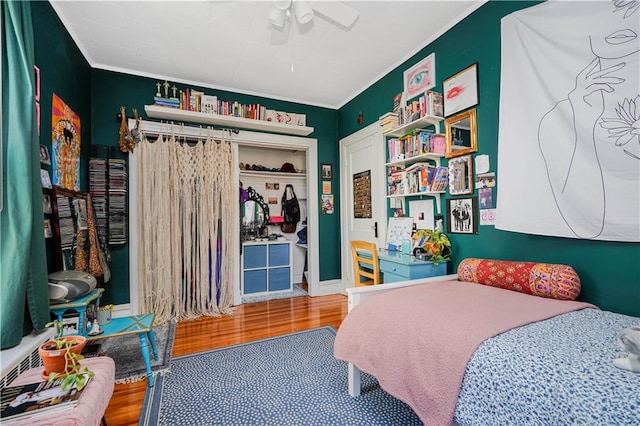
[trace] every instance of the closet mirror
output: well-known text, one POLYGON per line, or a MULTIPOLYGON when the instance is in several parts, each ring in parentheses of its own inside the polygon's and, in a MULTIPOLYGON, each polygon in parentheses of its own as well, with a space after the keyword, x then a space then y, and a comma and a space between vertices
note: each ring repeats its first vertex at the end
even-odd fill
POLYGON ((247 187, 247 199, 242 205, 241 211, 242 219, 242 231, 244 235, 244 240, 249 240, 263 236, 266 232, 266 226, 269 220, 269 208, 262 196, 255 191, 252 187, 247 187))
POLYGON ((445 120, 446 144, 446 158, 451 158, 470 153, 477 152, 477 137, 476 112, 475 108, 450 117, 445 120))

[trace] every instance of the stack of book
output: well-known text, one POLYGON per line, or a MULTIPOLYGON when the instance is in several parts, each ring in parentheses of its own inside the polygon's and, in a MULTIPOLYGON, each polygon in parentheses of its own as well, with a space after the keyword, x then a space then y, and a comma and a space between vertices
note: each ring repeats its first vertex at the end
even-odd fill
POLYGON ((154 96, 154 104, 156 105, 169 107, 176 108, 180 108, 180 99, 178 98, 168 98, 154 96))
MULTIPOLYGON (((81 390, 77 390, 74 386, 64 392, 61 387, 62 378, 52 383, 46 381, 23 385, 9 386, 2 389, 0 396, 0 423, 20 421, 40 418, 44 416, 54 416, 59 411, 71 409, 78 405, 79 398, 87 388, 86 386, 81 390)), ((88 384, 91 377, 87 377, 88 384)))
POLYGON ((387 179, 387 195, 391 196, 396 195, 401 195, 405 193, 406 173, 403 166, 396 166, 388 168, 387 179))
POLYGON ((391 131, 398 127, 398 115, 392 112, 388 112, 379 118, 379 124, 382 128, 382 133, 386 133, 391 131))
POLYGON ((444 113, 443 96, 442 94, 434 91, 427 90, 423 96, 420 96, 419 101, 420 109, 422 117, 429 116, 443 117, 444 113))

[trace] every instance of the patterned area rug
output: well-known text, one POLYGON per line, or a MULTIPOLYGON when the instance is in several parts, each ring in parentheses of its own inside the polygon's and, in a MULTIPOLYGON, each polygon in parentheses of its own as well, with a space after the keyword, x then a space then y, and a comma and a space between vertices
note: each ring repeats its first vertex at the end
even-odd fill
POLYGON ((354 399, 347 394, 347 363, 333 357, 333 346, 336 330, 329 326, 235 346, 173 358, 170 373, 157 378, 154 388, 147 388, 139 425, 391 425, 421 425, 420 420, 408 406, 384 392, 372 376, 362 374, 362 395, 354 399))
MULTIPOLYGON (((97 340, 92 344, 86 345, 83 355, 88 356, 105 355, 114 359, 116 367, 116 383, 131 383, 146 379, 146 368, 143 359, 138 335, 124 335, 126 336, 113 337, 97 340)), ((154 334, 158 355, 158 361, 152 360, 154 355, 150 354, 152 371, 157 380, 158 374, 163 374, 169 371, 176 325, 173 321, 164 325, 153 327, 154 334)))

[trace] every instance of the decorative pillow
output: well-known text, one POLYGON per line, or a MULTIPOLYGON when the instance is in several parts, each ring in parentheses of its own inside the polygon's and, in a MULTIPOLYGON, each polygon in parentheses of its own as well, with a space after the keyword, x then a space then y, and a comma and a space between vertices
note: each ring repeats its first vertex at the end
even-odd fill
POLYGON ((466 258, 458 265, 458 277, 459 281, 473 282, 511 290, 543 297, 565 300, 575 300, 579 294, 581 289, 579 277, 574 269, 567 265, 543 263, 507 261, 471 258, 466 258))

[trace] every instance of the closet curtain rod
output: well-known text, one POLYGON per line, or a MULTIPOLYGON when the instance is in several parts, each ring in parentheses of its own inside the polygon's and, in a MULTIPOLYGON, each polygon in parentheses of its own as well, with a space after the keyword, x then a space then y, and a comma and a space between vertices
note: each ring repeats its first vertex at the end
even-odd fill
MULTIPOLYGON (((240 130, 227 128, 221 129, 216 129, 210 126, 204 127, 187 125, 181 122, 151 121, 140 119, 140 126, 139 130, 143 133, 156 135, 173 133, 178 136, 184 136, 188 138, 206 139, 209 134, 215 139, 230 139, 231 133, 238 134, 240 130)), ((135 128, 136 119, 129 119, 128 125, 130 130, 135 128)))

